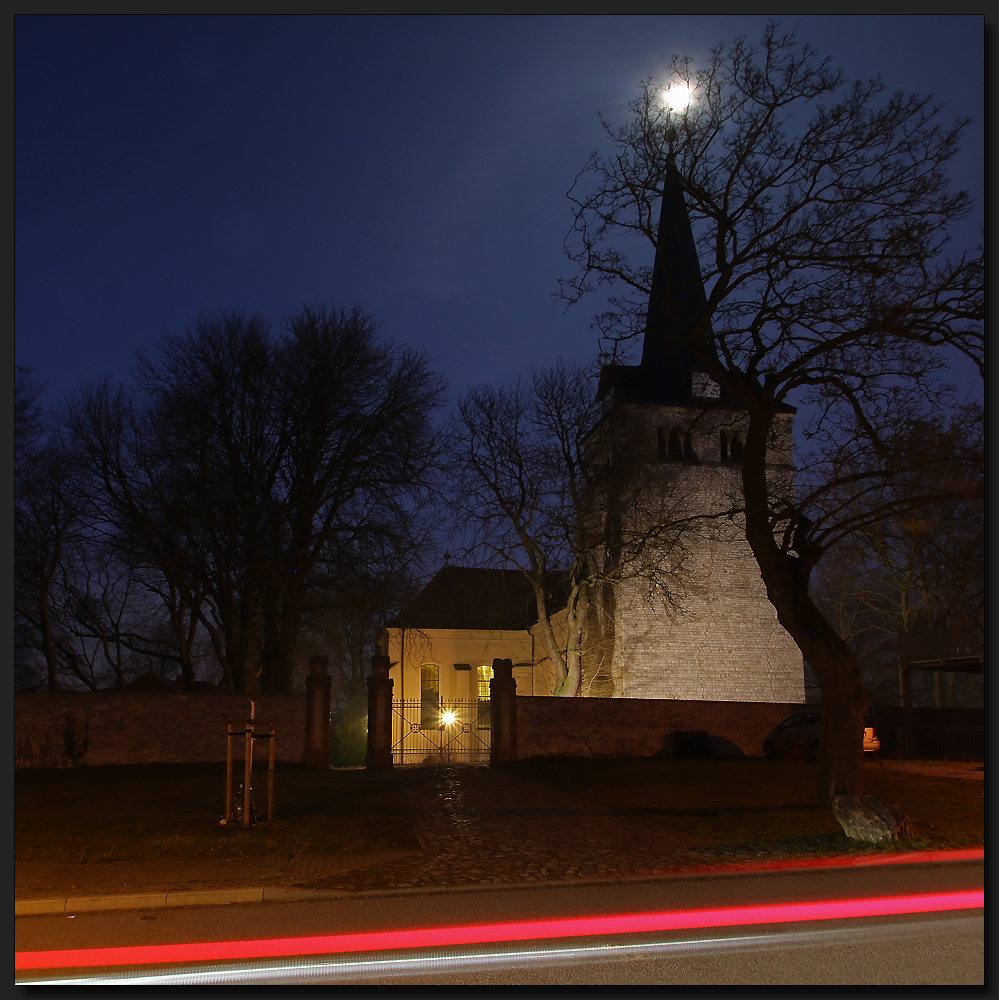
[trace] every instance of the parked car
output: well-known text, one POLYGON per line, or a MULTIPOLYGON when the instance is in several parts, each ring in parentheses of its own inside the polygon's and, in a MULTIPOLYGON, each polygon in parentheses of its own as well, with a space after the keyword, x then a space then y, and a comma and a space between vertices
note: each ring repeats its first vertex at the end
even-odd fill
MULTIPOLYGON (((821 724, 821 708, 811 708, 791 714, 769 733, 763 744, 764 755, 772 759, 789 756, 802 756, 808 759, 816 759, 819 752, 821 724)), ((880 743, 874 727, 866 726, 863 731, 863 749, 865 753, 873 755, 880 750, 880 743)))

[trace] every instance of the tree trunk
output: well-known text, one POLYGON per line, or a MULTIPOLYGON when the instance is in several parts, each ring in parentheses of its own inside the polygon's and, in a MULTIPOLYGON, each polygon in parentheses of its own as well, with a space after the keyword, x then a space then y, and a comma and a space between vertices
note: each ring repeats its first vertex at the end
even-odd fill
POLYGON ((179 595, 176 602, 170 610, 171 621, 178 646, 181 668, 185 691, 193 691, 193 686, 196 679, 193 661, 193 647, 196 636, 197 624, 199 616, 195 609, 193 600, 187 600, 179 595))
POLYGON ((578 690, 579 683, 578 670, 574 683, 566 661, 563 657, 557 643, 548 613, 547 603, 544 591, 544 583, 532 578, 538 614, 538 622, 545 647, 556 671, 556 682, 553 695, 563 697, 574 697, 578 690))
POLYGON ((767 593, 781 624, 790 635, 814 671, 823 694, 820 761, 817 802, 821 806, 830 806, 832 796, 861 794, 863 742, 867 697, 860 678, 860 663, 848 645, 829 624, 806 592, 809 566, 794 567, 795 558, 781 551, 775 539, 771 516, 767 476, 767 445, 772 423, 770 411, 751 412, 744 450, 743 477, 747 539, 756 558, 767 593))
POLYGON ((47 585, 39 596, 39 617, 43 654, 46 662, 47 674, 47 684, 49 692, 57 692, 61 689, 57 669, 57 659, 51 634, 48 611, 48 590, 47 585))
POLYGON ((572 594, 567 609, 567 643, 566 654, 567 682, 566 687, 574 692, 574 696, 578 696, 582 685, 582 656, 581 649, 582 625, 586 615, 588 604, 588 593, 586 587, 583 586, 572 594))
POLYGON ((55 552, 48 561, 39 558, 39 568, 41 572, 38 589, 35 598, 38 609, 38 623, 43 654, 46 662, 48 688, 49 692, 58 692, 61 686, 58 674, 58 655, 53 637, 50 610, 51 593, 54 579, 59 565, 60 549, 58 545, 59 535, 57 531, 55 552))
POLYGON ((203 607, 198 608, 198 618, 208 633, 215 656, 223 671, 223 686, 226 693, 236 693, 236 682, 225 640, 223 635, 204 611, 203 607))

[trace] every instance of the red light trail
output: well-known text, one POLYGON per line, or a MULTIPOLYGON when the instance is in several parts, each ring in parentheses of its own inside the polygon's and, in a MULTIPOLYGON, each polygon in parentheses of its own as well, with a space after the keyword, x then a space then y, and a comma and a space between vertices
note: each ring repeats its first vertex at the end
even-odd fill
POLYGON ((835 900, 723 909, 614 915, 482 925, 394 930, 295 938, 151 945, 106 948, 19 952, 15 954, 15 970, 69 968, 223 961, 492 943, 793 922, 898 915, 975 908, 984 906, 984 890, 964 892, 870 899, 835 900))

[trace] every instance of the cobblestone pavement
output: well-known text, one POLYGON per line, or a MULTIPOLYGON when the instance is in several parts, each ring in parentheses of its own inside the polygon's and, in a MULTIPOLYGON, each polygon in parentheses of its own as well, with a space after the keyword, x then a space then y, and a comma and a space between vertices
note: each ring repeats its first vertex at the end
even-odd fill
POLYGON ((536 883, 644 873, 659 874, 722 860, 696 847, 687 836, 645 826, 632 819, 626 826, 606 809, 492 768, 444 767, 440 768, 399 768, 385 775, 412 809, 422 848, 421 852, 202 859, 53 865, 46 862, 22 862, 15 866, 15 898, 28 900, 60 895, 90 896, 268 886, 334 891, 536 883))
POLYGON ((299 883, 303 887, 357 891, 368 889, 529 883, 669 872, 708 865, 719 860, 718 855, 700 848, 686 835, 630 820, 625 824, 608 811, 571 796, 491 768, 440 767, 399 772, 399 789, 413 810, 425 853, 351 871, 347 878, 335 873, 299 883))
MULTIPOLYGON (((396 768, 384 776, 411 807, 422 847, 421 851, 226 859, 164 859, 156 861, 55 865, 45 862, 23 862, 15 864, 15 896, 18 900, 218 889, 268 887, 350 892, 415 888, 491 886, 674 874, 765 861, 764 855, 729 846, 703 847, 681 832, 631 816, 626 822, 590 802, 494 768, 396 768)), ((947 776, 982 777, 978 764, 948 769, 947 776)))

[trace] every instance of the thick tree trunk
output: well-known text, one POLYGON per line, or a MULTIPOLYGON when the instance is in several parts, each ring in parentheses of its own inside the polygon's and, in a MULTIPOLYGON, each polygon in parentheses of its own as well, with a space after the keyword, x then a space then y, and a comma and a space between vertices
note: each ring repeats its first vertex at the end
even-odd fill
POLYGON ((39 598, 39 616, 43 655, 46 661, 47 675, 47 684, 49 692, 57 692, 61 689, 57 669, 57 659, 51 635, 48 612, 47 588, 39 598))
POLYGON ((43 655, 46 661, 47 677, 47 687, 50 692, 57 692, 61 689, 58 674, 58 660, 52 635, 49 611, 50 594, 58 563, 58 548, 54 557, 48 561, 48 566, 42 570, 43 574, 35 598, 38 610, 38 621, 43 655))
POLYGON ((177 645, 184 687, 187 692, 192 691, 196 678, 193 661, 193 646, 196 634, 198 617, 191 600, 184 597, 178 591, 171 587, 171 600, 168 606, 171 625, 177 645))
POLYGON ((192 607, 188 609, 188 628, 184 630, 183 613, 178 623, 177 634, 181 659, 181 667, 186 691, 192 691, 196 677, 193 659, 193 647, 196 635, 196 627, 197 617, 192 607))
POLYGON ((273 689, 276 693, 291 694, 294 676, 294 656, 300 631, 299 610, 303 601, 298 581, 305 573, 304 568, 302 572, 294 574, 280 600, 276 602, 276 625, 268 642, 268 672, 273 689))
POLYGON ((231 694, 236 692, 236 686, 235 677, 230 660, 224 636, 205 612, 202 606, 198 611, 198 619, 208 633, 211 644, 217 660, 223 671, 223 688, 225 692, 231 694))
POLYGON ((547 611, 547 604, 544 593, 543 585, 531 580, 534 585, 538 617, 538 623, 545 648, 556 672, 555 688, 553 693, 557 696, 575 696, 575 690, 570 690, 570 684, 566 662, 561 655, 547 611))
POLYGON ((588 591, 583 587, 572 595, 567 609, 567 646, 566 650, 567 688, 573 691, 575 696, 579 695, 582 684, 582 653, 581 649, 582 625, 586 615, 588 604, 588 591))
POLYGON ((790 635, 815 673, 823 694, 823 709, 818 794, 818 805, 829 806, 833 796, 861 794, 863 734, 867 697, 861 682, 859 661, 848 645, 834 630, 809 597, 807 590, 807 567, 796 573, 794 557, 782 552, 775 539, 771 518, 767 474, 767 444, 772 422, 771 412, 751 412, 744 453, 743 477, 747 539, 756 558, 767 593, 781 624, 790 635))

